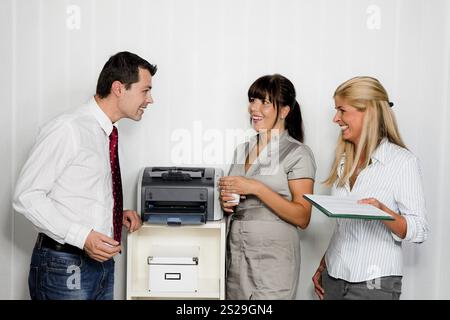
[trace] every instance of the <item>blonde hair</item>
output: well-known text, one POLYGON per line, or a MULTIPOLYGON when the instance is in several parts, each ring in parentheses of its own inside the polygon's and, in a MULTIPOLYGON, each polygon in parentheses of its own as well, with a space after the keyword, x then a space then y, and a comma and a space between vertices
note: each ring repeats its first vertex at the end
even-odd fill
POLYGON ((341 133, 338 139, 335 154, 335 159, 330 172, 329 176, 325 182, 326 186, 332 186, 337 180, 337 186, 342 187, 348 181, 355 171, 363 153, 365 161, 363 168, 368 167, 372 154, 379 145, 383 138, 387 138, 391 142, 406 149, 406 147, 400 136, 395 118, 390 106, 388 94, 385 89, 377 79, 370 77, 355 77, 341 84, 336 90, 333 97, 339 97, 347 103, 365 113, 362 131, 359 142, 356 146, 351 142, 344 140, 341 133), (339 178, 338 173, 342 159, 345 160, 344 167, 339 178))

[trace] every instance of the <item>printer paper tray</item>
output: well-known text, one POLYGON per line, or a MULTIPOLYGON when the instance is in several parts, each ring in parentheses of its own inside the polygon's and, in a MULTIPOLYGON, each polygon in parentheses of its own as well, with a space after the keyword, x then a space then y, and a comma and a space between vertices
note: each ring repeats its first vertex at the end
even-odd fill
POLYGON ((179 202, 165 201, 146 201, 146 213, 166 214, 169 213, 182 214, 186 213, 197 214, 201 214, 206 213, 206 204, 203 202, 185 202, 177 201, 179 202))
POLYGON ((193 225, 202 224, 206 223, 206 214, 166 214, 144 213, 144 222, 152 224, 171 225, 193 225))
POLYGON ((200 206, 202 207, 150 207, 147 211, 147 212, 152 213, 154 212, 159 213, 187 213, 194 213, 205 212, 206 210, 204 206, 200 206))

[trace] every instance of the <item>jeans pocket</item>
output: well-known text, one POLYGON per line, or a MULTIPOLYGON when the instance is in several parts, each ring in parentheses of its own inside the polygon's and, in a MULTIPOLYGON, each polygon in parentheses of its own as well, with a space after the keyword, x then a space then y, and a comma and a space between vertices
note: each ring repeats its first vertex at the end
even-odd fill
POLYGON ((402 277, 400 276, 386 276, 388 277, 384 277, 380 278, 380 286, 379 290, 389 295, 389 299, 395 300, 399 300, 401 294, 402 284, 402 277))
POLYGON ((84 257, 75 254, 53 251, 54 250, 48 252, 45 258, 45 272, 43 273, 42 286, 46 299, 84 299, 84 294, 81 285, 81 269, 84 263, 84 257))
POLYGON ((400 276, 389 276, 387 277, 382 277, 380 280, 380 285, 381 289, 387 291, 392 292, 396 292, 400 293, 401 292, 402 282, 402 277, 400 276))
POLYGON ((52 250, 47 253, 46 261, 48 270, 67 272, 66 271, 75 267, 81 268, 83 263, 83 257, 79 255, 62 252, 54 251, 52 250))

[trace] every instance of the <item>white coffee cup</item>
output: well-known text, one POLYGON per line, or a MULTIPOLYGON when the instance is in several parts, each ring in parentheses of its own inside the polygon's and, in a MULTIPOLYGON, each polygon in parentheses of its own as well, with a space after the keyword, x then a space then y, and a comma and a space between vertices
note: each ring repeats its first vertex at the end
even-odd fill
POLYGON ((232 203, 239 204, 240 202, 240 195, 236 193, 232 193, 231 196, 235 199, 231 200, 228 200, 227 203, 232 203))

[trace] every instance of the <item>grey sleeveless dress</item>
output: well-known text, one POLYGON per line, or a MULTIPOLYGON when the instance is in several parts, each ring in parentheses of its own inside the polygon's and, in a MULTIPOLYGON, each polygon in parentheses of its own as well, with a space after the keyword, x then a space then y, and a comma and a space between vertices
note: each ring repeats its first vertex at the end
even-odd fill
MULTIPOLYGON (((237 206, 234 213, 228 219, 227 238, 226 295, 227 299, 294 299, 299 279, 300 261, 300 244, 299 229, 295 226, 282 220, 275 213, 256 197, 250 195, 237 206)), ((278 136, 273 137, 269 143, 252 166, 245 173, 245 159, 256 143, 256 136, 246 143, 239 145, 236 149, 232 165, 229 172, 229 176, 242 176, 259 180, 288 200, 292 199, 288 184, 288 180, 305 178, 314 180, 316 168, 314 157, 310 149, 290 136, 286 130, 278 136)))

